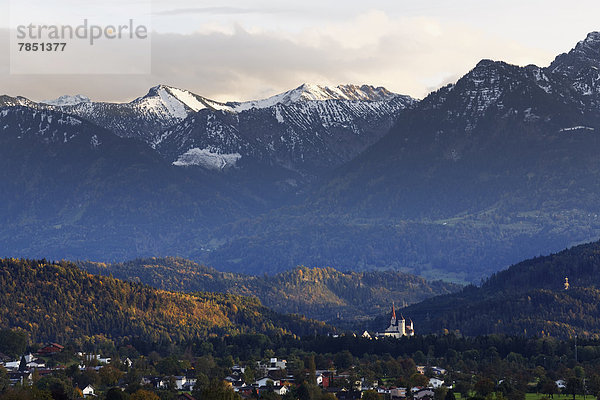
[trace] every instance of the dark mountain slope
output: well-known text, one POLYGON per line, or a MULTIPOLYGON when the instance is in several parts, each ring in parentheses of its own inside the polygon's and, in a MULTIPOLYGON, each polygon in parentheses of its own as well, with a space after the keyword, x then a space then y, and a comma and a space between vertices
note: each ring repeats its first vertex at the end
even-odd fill
POLYGON ((189 247, 208 229, 219 223, 248 215, 263 206, 234 188, 225 186, 220 178, 201 171, 181 171, 169 165, 151 149, 140 143, 118 137, 106 130, 81 119, 64 113, 20 107, 0 108, 0 184, 4 188, 0 193, 0 222, 4 225, 0 237, 3 254, 13 256, 45 256, 57 259, 91 257, 98 259, 119 259, 128 255, 149 254, 166 251, 177 252, 175 237, 182 238, 182 230, 189 247))
POLYGON ((600 310, 597 306, 600 302, 600 241, 575 247, 549 256, 536 258, 522 262, 493 275, 479 287, 470 286, 457 293, 430 299, 406 308, 403 312, 411 317, 422 332, 440 332, 444 329, 457 330, 468 335, 474 335, 495 333, 545 335, 568 337, 573 335, 598 337, 600 333, 600 310), (567 276, 570 286, 568 290, 563 286, 567 276))

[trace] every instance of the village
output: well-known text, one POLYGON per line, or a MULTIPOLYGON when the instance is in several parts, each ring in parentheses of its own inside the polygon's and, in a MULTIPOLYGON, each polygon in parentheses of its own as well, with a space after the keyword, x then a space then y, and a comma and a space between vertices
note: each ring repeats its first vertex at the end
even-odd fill
MULTIPOLYGON (((124 393, 131 388, 131 382, 124 377, 135 368, 132 359, 116 360, 96 354, 75 353, 79 363, 67 365, 53 363, 53 357, 63 352, 64 346, 52 342, 35 353, 23 354, 19 360, 8 360, 3 356, 0 367, 4 369, 11 386, 29 387, 45 377, 70 375, 76 369, 81 375, 92 376, 97 375, 96 383, 86 383, 77 385, 73 388, 77 398, 97 398, 101 393, 97 390, 102 387, 106 392, 106 382, 102 375, 114 375, 122 377, 113 381, 111 389, 117 388, 124 393)), ((437 367, 416 366, 421 377, 419 386, 407 387, 397 387, 393 385, 381 385, 376 382, 369 382, 363 377, 356 375, 352 366, 344 370, 333 369, 306 371, 306 379, 324 392, 334 395, 336 399, 343 400, 362 399, 365 393, 377 394, 381 398, 393 400, 410 398, 420 400, 434 400, 440 388, 446 391, 453 386, 444 381, 447 370, 437 367), (433 376, 428 378, 426 373, 433 376)), ((298 385, 298 377, 288 373, 288 361, 273 357, 250 366, 233 365, 230 369, 229 373, 222 381, 223 385, 230 388, 242 398, 260 398, 271 393, 283 397, 298 385), (255 379, 248 381, 247 377, 256 375, 255 379)), ((140 389, 153 393, 168 392, 175 395, 177 399, 192 400, 197 378, 194 368, 179 371, 179 375, 151 375, 139 377, 138 385, 140 389)))
MULTIPOLYGON (((416 336, 412 320, 407 325, 404 316, 398 318, 393 305, 389 325, 384 331, 358 335, 350 333, 311 338, 313 351, 302 350, 304 340, 248 335, 209 339, 195 343, 197 355, 191 355, 190 344, 180 347, 171 345, 157 352, 151 348, 143 354, 130 343, 118 345, 109 340, 95 342, 93 351, 85 344, 85 351, 71 343, 63 345, 55 343, 31 347, 18 357, 0 354, 0 399, 25 398, 36 390, 46 390, 56 399, 89 399, 94 398, 110 400, 166 399, 185 400, 224 399, 357 400, 455 400, 461 398, 484 400, 495 393, 494 399, 527 400, 525 394, 535 392, 548 397, 558 393, 591 394, 600 389, 600 376, 594 373, 587 380, 584 368, 573 363, 573 359, 554 353, 543 357, 543 362, 555 364, 554 370, 546 370, 540 366, 532 370, 523 356, 511 351, 502 359, 494 346, 485 341, 493 340, 498 347, 510 343, 525 354, 534 346, 499 337, 467 339, 454 336, 416 336), (393 357, 382 349, 395 352, 401 351, 406 355, 393 357), (436 357, 436 346, 445 351, 436 357), (354 356, 349 349, 361 353, 361 357, 354 356)), ((537 339, 536 348, 544 343, 550 349, 562 344, 549 340, 541 342, 537 339)), ((590 347, 581 356, 589 356, 590 347)))

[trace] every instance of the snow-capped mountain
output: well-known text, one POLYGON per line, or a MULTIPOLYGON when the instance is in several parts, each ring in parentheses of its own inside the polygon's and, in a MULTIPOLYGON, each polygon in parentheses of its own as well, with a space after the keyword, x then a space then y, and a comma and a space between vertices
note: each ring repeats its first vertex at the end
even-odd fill
MULTIPOLYGON (((217 109, 223 106, 219 103, 199 96, 187 91, 163 85, 152 87, 147 94, 128 103, 117 103, 82 101, 66 96, 61 97, 62 101, 45 102, 41 105, 85 118, 112 131, 119 136, 137 139, 152 145, 161 131, 182 121, 188 116, 204 108, 217 109)), ((84 99, 83 95, 79 100, 84 99)))
MULTIPOLYGON (((375 87, 368 85, 356 86, 358 85, 339 85, 335 87, 331 87, 309 84, 305 83, 297 88, 291 90, 262 100, 258 100, 243 102, 230 102, 226 103, 230 111, 239 112, 254 108, 258 109, 271 107, 279 104, 288 106, 299 101, 322 101, 333 100, 366 101, 370 102, 379 101, 389 101, 400 95, 393 93, 382 87, 375 87)), ((408 96, 403 96, 408 100, 408 96)))
POLYGON ((377 140, 392 126, 400 111, 416 103, 412 98, 392 93, 383 88, 347 85, 333 88, 305 84, 293 90, 262 100, 239 103, 227 102, 221 110, 204 109, 162 133, 156 143, 157 150, 175 165, 192 165, 195 159, 197 165, 213 165, 219 154, 231 160, 224 164, 219 161, 218 165, 232 166, 239 162, 249 161, 283 168, 305 174, 314 174, 323 169, 331 169, 351 159, 377 140))
POLYGON ((26 98, 21 96, 13 97, 6 95, 0 95, 0 107, 21 106, 26 106, 32 108, 36 108, 38 107, 37 103, 33 102, 26 98))
POLYGON ((59 106, 59 107, 76 105, 82 103, 88 103, 92 101, 89 98, 80 94, 78 94, 73 96, 69 95, 63 95, 56 99, 52 100, 44 100, 39 102, 48 105, 59 106))
POLYGON ((411 97, 395 94, 382 87, 347 85, 332 87, 304 84, 296 88, 262 100, 222 103, 200 96, 189 91, 164 85, 155 86, 144 96, 127 103, 94 102, 83 96, 63 96, 56 100, 40 102, 37 106, 76 115, 110 130, 119 136, 138 139, 157 149, 174 166, 200 166, 206 169, 223 170, 249 162, 277 167, 313 175, 321 168, 333 168, 351 159, 380 138, 392 125, 400 111, 416 103, 411 97))

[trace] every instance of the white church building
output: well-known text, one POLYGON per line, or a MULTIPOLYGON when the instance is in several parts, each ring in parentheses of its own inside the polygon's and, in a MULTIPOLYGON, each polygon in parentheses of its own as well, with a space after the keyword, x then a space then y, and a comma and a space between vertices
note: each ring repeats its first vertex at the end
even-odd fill
POLYGON ((390 337, 399 338, 403 336, 414 336, 414 327, 411 319, 407 325, 405 318, 401 315, 399 319, 396 316, 395 307, 392 303, 392 310, 390 322, 389 326, 385 331, 376 333, 376 337, 390 337))

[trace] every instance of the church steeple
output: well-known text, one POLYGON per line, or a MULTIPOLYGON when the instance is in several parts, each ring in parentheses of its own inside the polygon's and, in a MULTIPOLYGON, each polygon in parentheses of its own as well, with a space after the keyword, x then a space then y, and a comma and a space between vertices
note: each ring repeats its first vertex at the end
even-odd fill
POLYGON ((392 306, 392 316, 391 318, 395 320, 396 319, 395 306, 393 301, 392 306))

